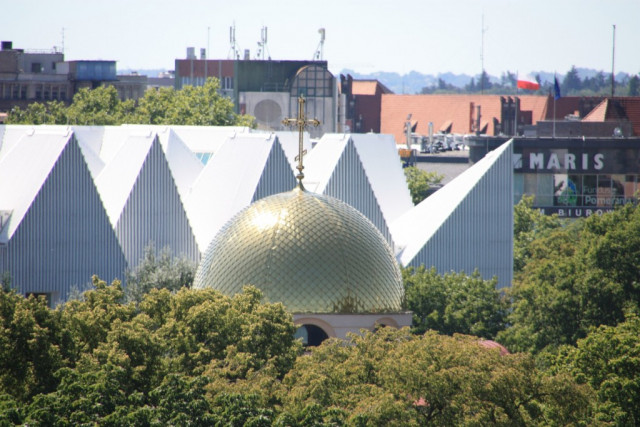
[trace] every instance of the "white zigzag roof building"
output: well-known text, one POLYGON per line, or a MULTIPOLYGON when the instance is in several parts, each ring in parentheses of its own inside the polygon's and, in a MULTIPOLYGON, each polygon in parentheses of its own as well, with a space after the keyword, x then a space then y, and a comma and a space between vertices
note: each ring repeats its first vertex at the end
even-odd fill
MULTIPOLYGON (((105 280, 124 279, 125 271, 138 265, 149 243, 159 249, 168 247, 174 256, 185 257, 197 263, 217 232, 234 214, 261 198, 293 189, 299 135, 295 132, 268 133, 241 127, 158 126, 140 125, 110 126, 46 126, 0 125, 0 274, 10 275, 11 285, 24 294, 46 294, 54 305, 67 299, 72 289, 85 287, 94 273, 105 280)), ((326 134, 314 145, 305 133, 304 184, 307 190, 339 198, 362 212, 377 227, 394 250, 401 265, 436 267, 439 272, 458 271, 472 272, 476 267, 484 278, 498 277, 499 286, 509 286, 512 275, 512 231, 513 225, 511 143, 506 143, 417 206, 412 204, 393 136, 370 134, 326 134)))

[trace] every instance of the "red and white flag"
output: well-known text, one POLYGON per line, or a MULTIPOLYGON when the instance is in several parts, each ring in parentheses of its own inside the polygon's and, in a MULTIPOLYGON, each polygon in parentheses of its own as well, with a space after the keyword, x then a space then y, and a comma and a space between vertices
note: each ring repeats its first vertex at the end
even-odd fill
POLYGON ((517 82, 517 88, 521 89, 534 90, 539 90, 540 86, 538 82, 527 80, 522 80, 518 79, 517 82))

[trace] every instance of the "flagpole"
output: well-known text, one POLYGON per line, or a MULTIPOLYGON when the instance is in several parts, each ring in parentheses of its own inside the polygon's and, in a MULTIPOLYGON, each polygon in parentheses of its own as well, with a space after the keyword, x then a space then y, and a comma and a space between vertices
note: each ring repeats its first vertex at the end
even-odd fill
POLYGON ((553 139, 555 139, 556 135, 556 99, 555 88, 556 76, 554 72, 554 87, 553 106, 553 139))
POLYGON ((516 86, 516 90, 514 100, 514 136, 517 136, 517 119, 518 115, 517 106, 518 83, 519 74, 517 71, 516 86))
POLYGON ((561 96, 559 84, 557 78, 557 76, 554 72, 554 91, 553 112, 553 137, 555 140, 556 132, 556 102, 561 96))
POLYGON ((556 135, 556 98, 554 94, 553 107, 553 139, 555 139, 556 135))

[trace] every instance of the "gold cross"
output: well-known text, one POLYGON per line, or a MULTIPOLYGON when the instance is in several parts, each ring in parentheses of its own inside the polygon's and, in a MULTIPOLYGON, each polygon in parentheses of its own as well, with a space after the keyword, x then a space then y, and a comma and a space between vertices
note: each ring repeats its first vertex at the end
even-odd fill
POLYGON ((299 172, 296 177, 299 181, 299 185, 302 185, 302 179, 304 178, 303 169, 304 169, 303 162, 303 155, 307 153, 303 148, 303 133, 306 127, 310 125, 316 127, 321 123, 317 119, 307 120, 304 113, 305 98, 301 95, 298 100, 298 113, 297 118, 286 118, 282 120, 282 124, 286 126, 297 126, 299 133, 299 153, 296 159, 298 162, 297 168, 299 172))

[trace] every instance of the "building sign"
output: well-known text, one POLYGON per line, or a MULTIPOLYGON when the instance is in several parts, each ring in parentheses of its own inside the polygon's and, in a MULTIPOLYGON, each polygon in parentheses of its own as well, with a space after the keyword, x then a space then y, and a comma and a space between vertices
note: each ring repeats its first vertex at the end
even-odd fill
POLYGON ((640 172, 640 146, 625 144, 608 144, 598 145, 594 143, 588 143, 576 144, 576 141, 568 141, 558 148, 559 143, 549 144, 532 144, 528 146, 520 143, 514 147, 514 172, 563 173, 585 173, 634 174, 640 172))
POLYGON ((514 154, 514 164, 516 169, 522 169, 530 171, 538 170, 545 171, 601 171, 604 167, 604 153, 582 153, 578 154, 565 152, 564 153, 552 152, 528 152, 528 159, 524 159, 526 166, 523 163, 522 154, 514 154))
POLYGON ((559 217, 574 218, 585 217, 606 212, 629 203, 637 203, 640 192, 640 144, 638 140, 620 139, 588 140, 547 140, 533 139, 519 141, 514 146, 514 194, 516 203, 524 195, 534 195, 533 206, 548 215, 556 213, 559 217))
POLYGON ((601 215, 604 213, 609 212, 613 210, 613 208, 589 208, 583 207, 573 208, 549 206, 543 207, 536 207, 542 214, 549 215, 556 214, 560 218, 579 218, 588 217, 592 215, 601 215))

